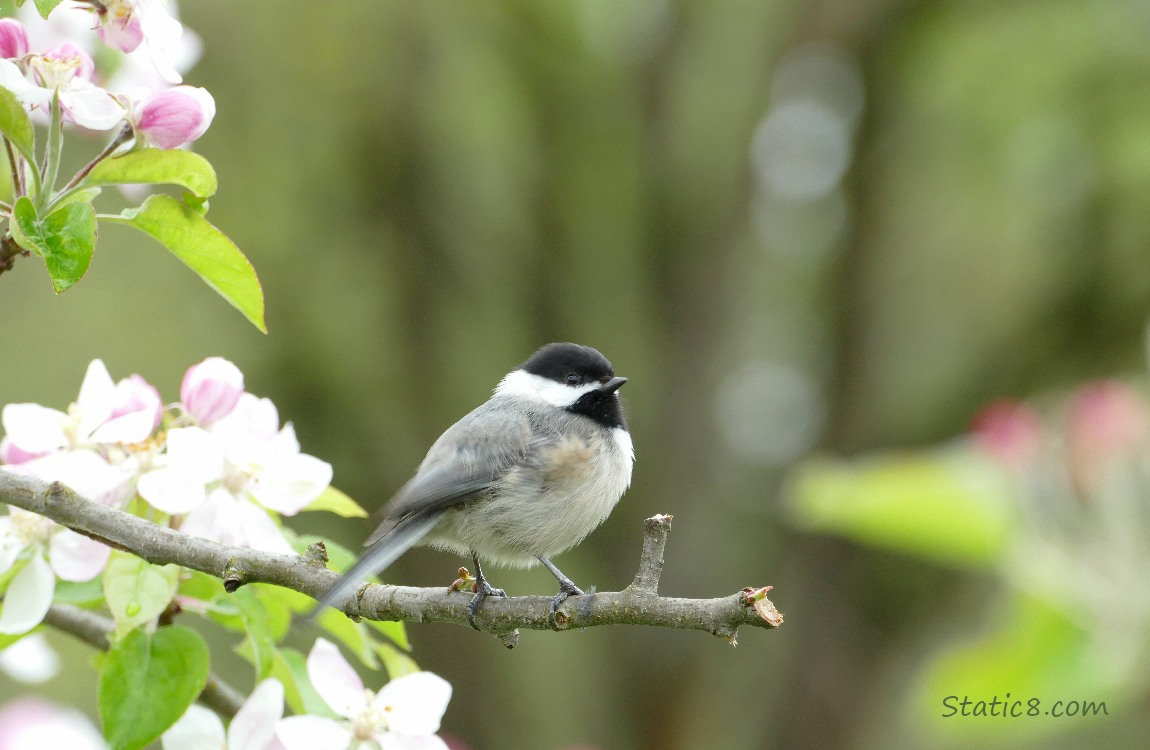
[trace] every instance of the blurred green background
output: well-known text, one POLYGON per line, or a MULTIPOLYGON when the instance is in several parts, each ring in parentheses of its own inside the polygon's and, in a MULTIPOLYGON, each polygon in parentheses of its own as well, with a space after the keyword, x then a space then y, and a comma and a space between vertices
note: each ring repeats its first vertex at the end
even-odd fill
MULTIPOLYGON (((742 630, 737 650, 705 634, 633 627, 524 635, 516 651, 462 627, 411 624, 416 659, 455 686, 443 730, 476 748, 651 748, 1134 747, 1150 733, 1150 695, 1144 679, 1111 677, 1105 659, 1050 670, 1097 627, 1096 610, 1074 612, 1081 591, 1068 586, 1061 602, 1020 597, 996 552, 1021 534, 1007 490, 970 457, 893 481, 917 516, 868 516, 880 533, 818 522, 804 496, 849 508, 867 475, 838 482, 828 501, 809 484, 874 461, 938 462, 986 401, 1064 391, 1094 376, 1142 377, 1150 278, 1150 4, 1139 0, 826 0, 326 3, 202 0, 181 6, 183 21, 204 38, 204 59, 186 78, 215 95, 219 115, 197 146, 221 176, 209 217, 247 253, 264 283, 270 333, 265 338, 162 249, 123 227, 105 227, 88 277, 60 298, 32 259, 0 278, 0 403, 34 401, 61 408, 74 398, 88 360, 103 357, 116 379, 137 371, 174 400, 184 368, 212 354, 232 358, 246 374, 248 390, 273 399, 307 451, 333 463, 337 486, 373 509, 406 480, 430 443, 541 343, 565 339, 598 347, 631 382, 623 389, 637 452, 634 485, 605 526, 557 562, 579 585, 617 591, 634 575, 644 517, 674 514, 661 593, 706 598, 766 583, 787 621, 778 631, 742 630), (946 695, 1005 696, 1107 701, 1110 715, 1096 718, 942 719, 946 695), (963 525, 969 503, 988 507, 989 553, 930 554, 963 525), (929 535, 919 548, 883 537, 888 524, 929 535), (938 486, 971 480, 954 505, 938 486)), ((387 577, 411 585, 447 585, 462 561, 422 549, 404 556, 387 577)), ((369 525, 304 514, 291 525, 358 545, 369 525)), ((1114 636, 1131 663, 1145 667, 1150 617, 1133 617, 1114 636)), ((553 580, 540 570, 493 574, 511 593, 551 593, 553 580)), ((220 668, 247 690, 250 667, 220 668)), ((877 507, 897 492, 879 482, 877 507)))

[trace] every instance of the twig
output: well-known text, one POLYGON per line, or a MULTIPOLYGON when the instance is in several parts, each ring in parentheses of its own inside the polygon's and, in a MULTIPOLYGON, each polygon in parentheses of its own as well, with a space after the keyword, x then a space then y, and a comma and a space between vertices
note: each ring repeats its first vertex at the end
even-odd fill
MULTIPOLYGON (((44 623, 69 634, 98 649, 107 651, 110 646, 108 635, 115 628, 114 621, 97 613, 66 604, 53 604, 49 609, 44 619, 44 623)), ((232 687, 211 673, 207 682, 198 699, 203 704, 225 718, 233 718, 243 704, 245 697, 232 687)))
MULTIPOLYGON (((318 598, 334 584, 339 575, 325 568, 322 547, 300 556, 289 556, 226 545, 192 536, 84 499, 65 486, 0 470, 0 500, 43 516, 158 565, 173 563, 221 578, 228 592, 248 583, 271 583, 318 598)), ((485 629, 499 636, 508 647, 514 646, 516 629, 565 630, 612 624, 636 624, 707 631, 735 644, 738 626, 777 627, 783 620, 765 596, 766 588, 748 589, 716 599, 691 599, 662 597, 657 594, 665 543, 670 527, 670 516, 656 516, 647 520, 640 567, 631 585, 619 592, 590 593, 569 598, 559 609, 553 622, 550 616, 550 595, 485 599, 476 621, 485 629)), ((445 587, 422 588, 375 584, 365 585, 336 605, 352 618, 454 623, 467 626, 466 606, 471 596, 445 587)))

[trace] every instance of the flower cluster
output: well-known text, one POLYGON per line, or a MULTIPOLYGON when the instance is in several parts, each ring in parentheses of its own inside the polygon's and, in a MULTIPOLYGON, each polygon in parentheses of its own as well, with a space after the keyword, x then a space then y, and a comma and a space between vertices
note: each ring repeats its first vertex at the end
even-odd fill
POLYGON ((45 22, 29 10, 21 18, 0 18, 0 84, 29 109, 47 114, 57 98, 63 119, 91 130, 108 130, 127 122, 140 144, 170 149, 195 141, 205 132, 215 115, 215 103, 206 89, 179 85, 182 79, 176 62, 183 66, 194 57, 195 42, 159 0, 114 0, 57 7, 45 22), (90 27, 95 20, 97 36, 108 46, 127 55, 114 75, 103 76, 93 61, 94 50, 76 44, 93 36, 69 33, 62 35, 56 29, 72 31, 80 24, 90 27))
MULTIPOLYGON (((340 718, 308 714, 284 717, 285 688, 277 678, 262 679, 226 728, 216 713, 195 703, 162 736, 163 750, 202 750, 207 747, 228 750, 308 750, 370 748, 389 750, 446 750, 448 746, 436 733, 451 697, 452 685, 431 672, 414 672, 394 678, 377 692, 365 688, 362 680, 333 643, 319 637, 307 658, 307 677, 331 713, 340 718)), ((44 747, 66 747, 100 750, 106 747, 97 730, 81 713, 27 697, 0 708, 0 747, 13 750, 31 750, 44 747)))
POLYGON ((220 719, 207 709, 194 705, 163 736, 163 750, 199 750, 204 747, 255 750, 341 750, 368 747, 390 750, 447 750, 447 744, 436 735, 452 693, 450 684, 431 672, 416 672, 395 678, 377 692, 366 689, 360 677, 331 642, 318 637, 307 659, 307 676, 319 696, 338 719, 308 714, 283 718, 284 687, 273 677, 260 683, 225 731, 220 719))
MULTIPOLYGON (((180 401, 165 407, 157 389, 137 374, 115 382, 101 360, 91 362, 76 400, 65 412, 32 403, 8 404, 0 414, 5 433, 0 442, 0 469, 65 483, 87 498, 120 508, 138 497, 184 532, 230 544, 284 553, 292 551, 272 513, 293 516, 313 501, 330 485, 331 465, 301 452, 291 423, 281 426, 274 403, 244 391, 243 375, 232 362, 213 356, 189 369, 182 380, 180 401)), ((0 575, 24 561, 10 582, 0 614, 0 633, 22 633, 39 623, 50 605, 56 579, 85 582, 100 574, 109 554, 107 547, 34 514, 12 507, 0 518, 0 575)))

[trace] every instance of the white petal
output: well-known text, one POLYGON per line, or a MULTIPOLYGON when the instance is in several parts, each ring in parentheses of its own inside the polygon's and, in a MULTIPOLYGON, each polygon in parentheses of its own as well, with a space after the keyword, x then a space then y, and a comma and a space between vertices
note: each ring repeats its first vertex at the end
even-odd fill
POLYGON ((423 671, 398 677, 384 686, 375 698, 376 708, 390 707, 388 724, 391 730, 402 734, 419 735, 430 735, 438 731, 452 693, 452 687, 446 680, 430 672, 423 671))
POLYGON ((0 746, 7 750, 55 750, 60 747, 72 750, 106 750, 107 746, 90 720, 78 710, 56 705, 37 698, 16 698, 0 709, 0 746))
POLYGON ((162 750, 225 750, 225 731, 222 722, 214 712, 196 704, 192 704, 181 718, 162 735, 162 750))
POLYGON ((196 474, 201 477, 204 483, 210 482, 221 478, 224 472, 224 448, 217 437, 198 427, 172 429, 168 432, 166 440, 166 455, 169 463, 178 466, 183 471, 196 474))
POLYGON ((109 418, 114 407, 115 397, 115 385, 104 363, 99 359, 94 359, 88 366, 76 401, 76 405, 81 415, 81 423, 80 428, 84 436, 89 434, 109 418))
POLYGON ((55 577, 50 566, 41 554, 33 554, 26 565, 16 573, 9 585, 0 608, 0 633, 9 634, 20 634, 26 632, 40 623, 48 610, 54 593, 55 577))
POLYGON ((238 501, 224 490, 217 490, 210 493, 203 503, 184 518, 179 527, 181 532, 231 545, 236 545, 236 534, 232 532, 229 520, 233 526, 237 513, 238 501))
POLYGON ((197 481, 195 477, 173 469, 161 469, 147 473, 140 477, 137 486, 138 493, 150 504, 159 510, 173 515, 188 513, 199 507, 205 502, 207 496, 203 481, 197 481))
POLYGON ((21 639, 7 648, 0 651, 0 669, 14 679, 27 684, 40 684, 55 677, 60 672, 60 658, 41 632, 36 632, 21 639))
POLYGON ((9 60, 0 60, 0 85, 12 92, 23 104, 30 106, 48 103, 52 97, 52 92, 44 88, 37 86, 29 81, 15 64, 9 60))
POLYGON ((46 481, 60 481, 74 490, 83 497, 95 500, 121 486, 129 477, 91 450, 76 450, 70 452, 54 454, 12 467, 23 473, 38 477, 46 481))
POLYGON ((93 442, 115 444, 131 444, 143 442, 151 435, 155 423, 154 414, 143 410, 125 414, 105 422, 92 433, 90 438, 93 442))
POLYGON ((102 573, 110 554, 110 548, 101 543, 68 529, 62 529, 53 535, 49 543, 49 561, 58 578, 69 581, 78 582, 89 581, 102 573))
POLYGON ((69 90, 60 90, 60 102, 77 124, 95 130, 106 130, 114 127, 125 119, 126 111, 122 105, 104 90, 79 78, 74 78, 69 90))
POLYGON ((259 684, 234 717, 228 730, 228 750, 263 750, 274 737, 276 726, 283 716, 284 687, 276 678, 268 678, 259 684))
POLYGON ((289 555, 295 552, 285 539, 281 530, 263 509, 251 502, 242 499, 238 504, 238 517, 231 519, 231 523, 238 525, 242 540, 239 545, 270 552, 289 555))
POLYGON ((14 444, 27 453, 38 454, 56 450, 65 447, 68 441, 65 429, 68 422, 67 414, 33 403, 7 404, 3 409, 1 420, 8 439, 14 444))
POLYGON ((282 720, 277 727, 276 736, 288 750, 345 750, 352 746, 353 734, 347 727, 333 720, 316 716, 304 715, 288 717, 282 720))
POLYGON ((331 464, 306 454, 280 454, 248 484, 248 488, 256 499, 266 507, 286 515, 294 515, 314 501, 331 483, 333 472, 331 464))
POLYGON ((14 563, 19 555, 26 545, 21 536, 15 533, 12 528, 12 520, 10 516, 0 516, 0 574, 6 573, 14 563))
POLYGON ((308 676, 320 697, 339 715, 351 718, 365 709, 368 704, 363 683, 359 676, 342 655, 335 645, 323 638, 317 638, 309 654, 307 661, 307 670, 308 676))
POLYGON ((446 742, 436 735, 407 735, 394 732, 387 732, 375 737, 382 750, 451 750, 446 742))

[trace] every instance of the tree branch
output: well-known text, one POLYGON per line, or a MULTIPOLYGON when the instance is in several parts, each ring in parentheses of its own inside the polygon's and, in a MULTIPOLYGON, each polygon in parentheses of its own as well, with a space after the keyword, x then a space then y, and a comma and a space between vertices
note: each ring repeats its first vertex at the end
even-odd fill
MULTIPOLYGON (((271 583, 319 599, 339 577, 326 567, 326 552, 316 544, 305 555, 291 556, 228 546, 177 531, 84 499, 65 486, 0 470, 0 500, 40 515, 157 565, 173 563, 220 578, 228 592, 248 583, 271 583)), ((509 648, 515 645, 518 629, 565 630, 612 624, 634 624, 702 630, 736 643, 737 629, 742 625, 776 628, 783 618, 765 596, 770 587, 743 590, 725 597, 704 600, 662 597, 657 592, 671 516, 655 516, 647 520, 639 569, 632 583, 624 591, 586 594, 569 598, 550 619, 550 595, 486 599, 476 619, 482 627, 500 637, 509 648)), ((445 587, 421 588, 367 583, 336 606, 353 618, 467 624, 466 606, 471 596, 445 587)))
MULTIPOLYGON (((108 635, 116 626, 112 620, 97 613, 66 604, 53 604, 49 609, 44 619, 45 624, 71 635, 95 648, 105 651, 111 646, 108 635)), ((203 704, 225 718, 233 718, 243 704, 245 697, 232 687, 211 673, 207 682, 198 699, 203 704)))

